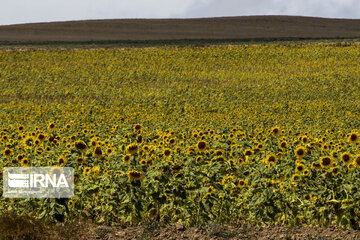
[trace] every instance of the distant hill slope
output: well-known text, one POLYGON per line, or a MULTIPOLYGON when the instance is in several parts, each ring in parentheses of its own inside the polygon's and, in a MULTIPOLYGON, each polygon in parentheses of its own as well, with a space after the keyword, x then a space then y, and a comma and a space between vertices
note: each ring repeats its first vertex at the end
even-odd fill
POLYGON ((243 17, 202 18, 196 19, 132 19, 110 20, 92 20, 25 24, 0 26, 0 42, 14 43, 29 42, 50 42, 107 41, 130 40, 169 40, 198 39, 273 39, 304 39, 335 38, 360 38, 360 19, 353 20, 349 19, 334 19, 307 17, 286 16, 249 16, 243 17))

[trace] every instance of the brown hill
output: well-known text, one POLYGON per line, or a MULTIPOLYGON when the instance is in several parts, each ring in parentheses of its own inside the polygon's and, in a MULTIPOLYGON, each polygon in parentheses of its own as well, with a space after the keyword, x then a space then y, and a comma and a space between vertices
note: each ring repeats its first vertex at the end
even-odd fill
POLYGON ((282 39, 321 39, 344 38, 352 39, 356 38, 360 38, 360 19, 335 19, 308 17, 286 16, 250 16, 244 17, 201 18, 197 19, 132 19, 110 20, 91 20, 24 24, 0 26, 0 42, 5 43, 18 43, 61 42, 81 42, 104 41, 124 41, 183 40, 198 40, 202 39, 213 40, 231 40, 282 39))

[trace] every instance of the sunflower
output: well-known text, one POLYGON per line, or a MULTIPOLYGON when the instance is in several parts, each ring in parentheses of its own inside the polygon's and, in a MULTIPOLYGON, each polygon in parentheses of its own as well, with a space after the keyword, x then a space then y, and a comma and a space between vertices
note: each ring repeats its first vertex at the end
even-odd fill
POLYGON ((292 180, 295 181, 302 179, 300 178, 302 177, 298 174, 293 174, 292 176, 292 180))
POLYGON ((54 130, 55 128, 55 123, 51 122, 53 123, 49 123, 48 128, 50 130, 54 130))
POLYGON ((127 173, 127 177, 131 180, 140 180, 142 177, 142 173, 140 171, 132 170, 127 173))
POLYGON ((78 141, 76 141, 75 144, 75 149, 81 152, 82 153, 83 153, 87 150, 87 146, 86 143, 80 140, 78 141))
POLYGON ((252 150, 248 149, 247 148, 244 152, 245 157, 246 156, 250 156, 254 154, 254 152, 252 150))
POLYGON ((306 176, 310 175, 311 171, 307 169, 304 169, 303 172, 302 172, 304 176, 306 176))
POLYGON ((264 149, 264 145, 262 143, 258 143, 256 147, 258 150, 263 150, 264 149))
POLYGON ((281 134, 281 129, 280 131, 279 127, 275 127, 271 130, 271 134, 274 134, 272 135, 277 136, 281 134))
POLYGON ((58 163, 61 165, 65 165, 67 162, 66 158, 62 156, 61 155, 58 159, 58 163))
POLYGON ((352 155, 350 153, 346 152, 342 154, 341 157, 340 156, 342 162, 347 165, 351 163, 352 157, 352 155))
POLYGON ((349 137, 348 139, 351 144, 357 144, 359 141, 360 140, 359 133, 355 132, 352 132, 349 136, 349 137))
POLYGON ((172 146, 176 143, 176 137, 174 138, 169 139, 167 143, 172 146))
POLYGON ((295 168, 297 172, 298 172, 302 173, 305 169, 305 166, 302 164, 297 164, 295 168))
POLYGON ((223 151, 221 150, 216 150, 215 153, 217 156, 222 156, 223 155, 223 151))
POLYGON ((246 158, 244 157, 240 157, 238 160, 238 161, 240 165, 243 164, 247 163, 246 160, 246 158))
POLYGON ((240 179, 237 184, 237 186, 243 188, 241 187, 246 187, 248 184, 248 179, 240 179))
POLYGON ((143 138, 142 135, 138 135, 136 139, 136 142, 140 144, 143 142, 143 138))
POLYGON ((90 145, 94 147, 98 144, 96 140, 94 140, 94 139, 90 141, 90 145))
POLYGON ((311 168, 312 169, 321 169, 321 165, 319 163, 313 162, 312 161, 311 168))
POLYGON ((106 149, 105 152, 107 155, 111 154, 113 152, 112 147, 111 149, 110 147, 106 149))
POLYGON ((127 163, 128 164, 130 160, 131 156, 130 154, 126 154, 128 155, 124 155, 122 159, 124 163, 127 163))
POLYGON ((6 157, 10 157, 12 152, 9 148, 6 148, 3 152, 4 156, 6 157))
POLYGON ((36 146, 40 144, 41 143, 39 139, 35 139, 34 141, 34 145, 36 145, 36 146))
POLYGON ((172 152, 172 150, 168 148, 165 148, 163 152, 164 156, 169 157, 171 156, 172 152))
POLYGON ((338 167, 334 167, 330 169, 332 170, 331 171, 333 175, 334 176, 338 175, 340 172, 339 168, 338 167))
POLYGON ((71 124, 69 123, 65 125, 65 127, 66 129, 70 129, 71 128, 71 124))
POLYGON ((29 163, 29 160, 27 158, 23 158, 21 161, 22 168, 23 167, 28 167, 29 163))
POLYGON ((321 148, 323 151, 327 151, 329 149, 329 145, 327 143, 323 143, 325 144, 322 144, 321 148))
POLYGON ((309 143, 309 138, 305 135, 306 136, 302 136, 301 139, 302 143, 305 144, 309 143))
POLYGON ((326 168, 332 165, 333 162, 332 161, 331 157, 327 156, 323 157, 321 157, 320 160, 320 164, 322 168, 326 168))
POLYGON ((196 158, 196 162, 197 164, 201 163, 201 162, 203 159, 203 157, 201 156, 197 156, 196 158))
POLYGON ((147 165, 147 161, 145 159, 141 159, 139 163, 141 163, 139 164, 143 166, 147 165))
POLYGON ((23 131, 24 130, 24 126, 22 125, 21 124, 18 128, 19 131, 23 131))
POLYGON ((89 167, 85 167, 83 172, 83 176, 85 177, 89 176, 90 172, 91 172, 91 168, 89 167))
POLYGON ((279 145, 280 145, 281 148, 286 148, 287 147, 287 143, 284 139, 284 141, 281 141, 279 145))
POLYGON ((99 176, 100 171, 100 167, 96 166, 95 166, 92 168, 94 180, 95 179, 99 176))
POLYGON ((139 124, 135 124, 133 128, 134 132, 139 132, 142 128, 143 127, 139 124))
POLYGON ((129 155, 130 154, 134 154, 138 151, 138 147, 137 143, 133 143, 129 145, 126 147, 126 150, 129 155))
POLYGON ((304 157, 306 153, 306 149, 303 147, 301 146, 295 149, 295 154, 297 158, 302 158, 304 157))
POLYGON ((101 146, 97 146, 93 152, 92 156, 93 155, 95 157, 99 158, 103 157, 103 154, 101 146))
POLYGON ((32 136, 28 136, 24 138, 23 142, 26 149, 31 149, 34 145, 34 141, 32 136))
POLYGON ((35 150, 35 152, 37 155, 41 155, 44 151, 45 150, 41 147, 37 147, 35 150))
POLYGON ((204 141, 199 141, 196 146, 197 148, 200 152, 204 151, 207 147, 207 143, 204 141))
POLYGON ((41 134, 38 134, 37 139, 42 143, 45 139, 45 135, 43 133, 39 133, 41 134))
POLYGON ((356 167, 360 167, 360 154, 359 154, 357 155, 356 155, 353 161, 353 165, 356 167))
POLYGON ((70 199, 67 203, 67 205, 69 208, 73 208, 74 206, 74 201, 70 199))
POLYGON ((268 155, 265 161, 267 165, 273 164, 277 164, 277 160, 278 161, 276 156, 275 154, 272 154, 268 155))

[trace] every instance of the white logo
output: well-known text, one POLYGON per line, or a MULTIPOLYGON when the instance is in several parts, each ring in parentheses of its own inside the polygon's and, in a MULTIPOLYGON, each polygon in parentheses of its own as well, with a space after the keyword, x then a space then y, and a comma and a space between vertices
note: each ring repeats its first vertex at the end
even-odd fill
POLYGON ((34 167, 16 168, 9 167, 11 168, 4 168, 3 173, 3 196, 11 198, 12 197, 19 198, 38 197, 43 198, 41 197, 67 198, 72 197, 74 194, 73 178, 74 180, 73 168, 69 167, 46 167, 38 168, 34 167))
POLYGON ((52 187, 69 187, 69 186, 64 174, 61 174, 58 181, 57 182, 57 177, 54 173, 51 177, 49 174, 14 174, 8 173, 8 183, 9 187, 13 188, 18 187, 30 187, 30 188, 42 186, 40 187, 49 187, 49 183, 52 187))

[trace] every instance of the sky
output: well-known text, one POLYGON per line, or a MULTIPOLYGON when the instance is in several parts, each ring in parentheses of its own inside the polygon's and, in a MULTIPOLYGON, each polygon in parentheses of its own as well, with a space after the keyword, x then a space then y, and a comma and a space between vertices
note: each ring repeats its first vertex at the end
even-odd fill
POLYGON ((286 15, 309 16, 336 18, 360 18, 360 0, 0 0, 0 25, 6 25, 24 23, 95 19, 147 18, 188 18, 211 17, 234 16, 265 15, 286 15))

